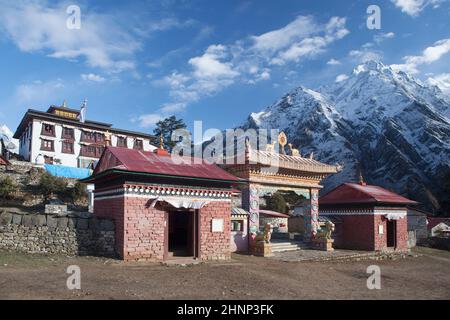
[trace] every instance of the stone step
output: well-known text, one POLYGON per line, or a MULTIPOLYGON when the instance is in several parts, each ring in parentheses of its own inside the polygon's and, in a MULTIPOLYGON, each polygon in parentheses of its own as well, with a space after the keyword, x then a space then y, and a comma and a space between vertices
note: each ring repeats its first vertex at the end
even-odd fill
POLYGON ((277 252, 281 252, 296 251, 301 250, 301 248, 296 246, 291 246, 293 247, 284 247, 276 248, 272 248, 272 252, 277 253, 277 252))
POLYGON ((271 243, 272 245, 272 252, 276 252, 295 251, 300 250, 305 246, 301 243, 292 241, 285 241, 281 242, 277 241, 275 241, 271 243))

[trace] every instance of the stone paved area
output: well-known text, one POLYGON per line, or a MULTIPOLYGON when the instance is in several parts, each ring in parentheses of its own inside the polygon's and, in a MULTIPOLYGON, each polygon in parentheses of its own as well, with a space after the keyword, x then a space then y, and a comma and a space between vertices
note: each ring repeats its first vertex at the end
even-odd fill
POLYGON ((303 250, 285 252, 275 253, 273 257, 269 258, 285 262, 313 261, 321 261, 344 260, 373 259, 377 260, 380 259, 391 258, 396 256, 403 257, 407 255, 403 254, 398 254, 392 255, 392 254, 369 252, 365 251, 345 250, 335 250, 331 252, 315 250, 311 249, 301 249, 303 250))

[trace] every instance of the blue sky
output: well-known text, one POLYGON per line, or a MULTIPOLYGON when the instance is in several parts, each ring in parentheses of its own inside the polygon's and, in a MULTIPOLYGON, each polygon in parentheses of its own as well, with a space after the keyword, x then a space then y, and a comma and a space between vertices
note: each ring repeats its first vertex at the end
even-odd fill
POLYGON ((400 0, 368 1, 280 0, 216 1, 198 0, 130 1, 0 1, 0 122, 14 131, 27 108, 46 110, 50 104, 61 104, 65 98, 70 108, 78 108, 87 97, 89 119, 111 123, 120 128, 151 132, 155 121, 171 114, 183 118, 190 128, 195 120, 202 120, 204 128, 231 128, 243 122, 248 115, 269 105, 289 90, 299 85, 315 88, 345 78, 356 65, 368 59, 377 59, 396 68, 408 71, 423 81, 439 85, 444 90, 450 91, 450 0, 400 0), (368 30, 366 22, 368 5, 378 5, 381 10, 381 30, 368 30), (75 4, 81 8, 81 29, 68 29, 66 8, 75 4))

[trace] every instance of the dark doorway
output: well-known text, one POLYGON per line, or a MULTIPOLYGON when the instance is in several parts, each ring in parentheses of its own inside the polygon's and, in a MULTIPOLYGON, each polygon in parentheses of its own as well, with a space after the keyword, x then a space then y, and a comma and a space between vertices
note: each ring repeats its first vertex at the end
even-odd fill
POLYGON ((168 258, 175 257, 197 257, 198 236, 197 225, 197 211, 169 211, 168 236, 168 258))
POLYGON ((387 223, 387 247, 395 247, 396 245, 396 221, 394 220, 388 220, 387 223))

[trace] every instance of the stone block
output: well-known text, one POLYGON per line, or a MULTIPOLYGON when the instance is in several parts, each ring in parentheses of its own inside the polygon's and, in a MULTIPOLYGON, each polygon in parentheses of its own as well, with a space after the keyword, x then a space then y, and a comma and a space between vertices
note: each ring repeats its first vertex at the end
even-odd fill
POLYGON ((52 215, 47 215, 47 225, 50 230, 53 230, 57 228, 57 221, 59 219, 54 216, 52 215))
POLYGON ((76 227, 79 230, 87 230, 89 227, 89 220, 91 219, 87 219, 79 218, 78 219, 76 227))
POLYGON ((68 218, 66 217, 61 217, 57 218, 57 228, 60 229, 66 229, 68 225, 68 218))
POLYGON ((68 227, 72 229, 75 229, 76 227, 77 222, 77 218, 75 217, 68 217, 68 227))
POLYGON ((16 225, 21 225, 22 221, 22 215, 20 214, 13 214, 12 217, 12 223, 16 225))
POLYGON ((37 214, 39 215, 32 215, 32 225, 35 226, 41 227, 46 225, 46 216, 41 214, 37 214))
POLYGON ((48 214, 58 214, 66 213, 67 211, 67 205, 55 204, 46 204, 45 207, 45 213, 48 214))
POLYGON ((7 225, 11 223, 12 221, 12 214, 8 212, 3 212, 0 216, 0 225, 7 225))
POLYGON ((33 221, 33 216, 31 215, 24 215, 22 218, 22 225, 26 227, 30 227, 34 226, 33 221))
POLYGON ((115 225, 113 221, 108 219, 103 219, 101 220, 100 221, 100 229, 104 231, 114 231, 115 229, 115 225))

